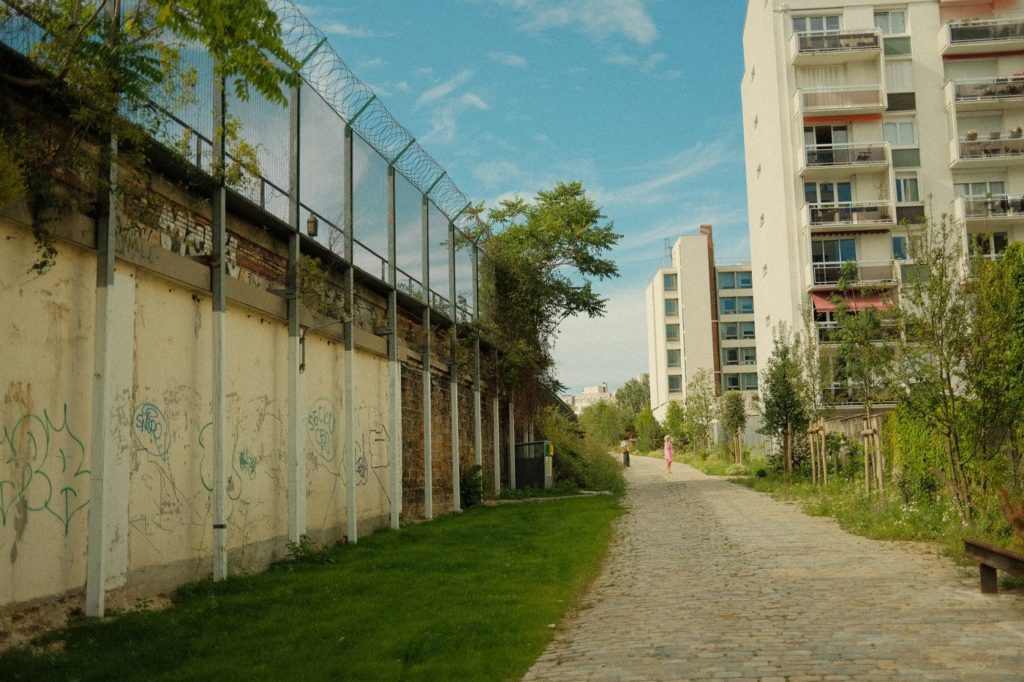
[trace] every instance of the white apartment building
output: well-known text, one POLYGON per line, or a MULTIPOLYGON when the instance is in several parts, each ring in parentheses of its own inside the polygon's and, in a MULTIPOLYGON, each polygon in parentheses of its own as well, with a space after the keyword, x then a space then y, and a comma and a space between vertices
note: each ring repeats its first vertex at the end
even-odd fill
MULTIPOLYGON (((827 342, 833 307, 829 300, 844 262, 854 262, 859 284, 897 293, 907 259, 905 219, 911 223, 948 214, 961 227, 966 249, 974 256, 996 257, 1010 242, 1024 239, 1024 143, 1019 126, 1024 126, 1024 3, 1019 0, 910 0, 895 3, 860 0, 749 0, 744 33, 745 72, 741 82, 754 297, 757 302, 757 353, 764 362, 770 354, 774 329, 781 323, 801 330, 806 312, 813 317, 819 341, 827 342)), ((886 305, 886 296, 852 294, 851 308, 886 305)))
POLYGON ((578 416, 584 408, 602 402, 614 402, 614 393, 609 391, 607 382, 603 382, 598 385, 584 387, 580 394, 562 396, 562 400, 573 409, 578 416))
POLYGON ((647 328, 651 406, 657 419, 663 420, 670 400, 685 404, 687 385, 701 369, 712 373, 718 393, 724 390, 742 390, 751 394, 757 390, 758 371, 756 361, 754 320, 755 314, 749 264, 714 265, 714 250, 711 225, 702 225, 698 234, 679 237, 672 248, 670 267, 659 269, 646 290, 647 328))

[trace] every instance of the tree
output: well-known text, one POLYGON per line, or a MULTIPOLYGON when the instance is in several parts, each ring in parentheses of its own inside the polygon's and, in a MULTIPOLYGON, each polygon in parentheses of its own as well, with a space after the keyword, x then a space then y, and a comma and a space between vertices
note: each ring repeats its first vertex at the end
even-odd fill
POLYGON ((625 434, 627 426, 631 426, 631 421, 627 419, 620 407, 610 402, 598 402, 583 408, 578 418, 579 427, 587 436, 596 442, 608 447, 617 445, 625 434))
POLYGON ((762 432, 782 441, 784 454, 783 468, 786 481, 790 479, 793 466, 793 435, 807 427, 807 411, 804 399, 806 390, 800 362, 801 344, 799 336, 792 336, 785 325, 780 325, 774 336, 772 352, 761 375, 762 432))
POLYGON ((664 435, 661 426, 655 418, 650 407, 645 407, 637 415, 634 422, 636 433, 636 445, 639 451, 648 451, 655 450, 661 445, 664 435))
MULTIPOLYGON (((29 206, 40 257, 34 269, 42 273, 57 254, 47 225, 53 214, 68 210, 90 211, 110 183, 103 167, 109 162, 110 140, 117 140, 121 163, 136 169, 144 167, 142 153, 150 135, 166 123, 163 111, 176 109, 190 102, 197 79, 195 70, 184 65, 181 53, 197 44, 213 58, 217 76, 228 79, 239 98, 247 98, 253 89, 275 103, 287 102, 281 87, 298 84, 298 61, 285 50, 277 16, 263 0, 142 0, 130 3, 120 0, 57 0, 53 2, 6 0, 0 11, 0 19, 19 14, 47 31, 27 51, 37 69, 25 70, 14 60, 0 65, 0 78, 18 101, 1 120, 0 143, 8 152, 0 155, 0 202, 7 202, 24 195, 29 206), (51 115, 55 105, 67 111, 63 118, 51 115)), ((130 185, 128 173, 113 190, 122 194, 130 185)), ((255 161, 255 149, 248 146, 243 163, 255 161)), ((130 210, 136 202, 122 201, 130 210)))
POLYGON ((616 391, 614 396, 616 402, 632 422, 643 409, 650 407, 649 375, 645 373, 639 377, 627 380, 621 388, 616 391))
POLYGON ((485 324, 491 334, 503 347, 509 382, 524 399, 531 393, 530 386, 537 382, 557 391, 560 387, 553 373, 552 350, 560 323, 567 318, 583 315, 596 318, 604 314, 607 300, 594 291, 593 282, 618 277, 617 265, 605 255, 620 239, 612 223, 602 223, 605 217, 586 194, 581 182, 557 183, 552 190, 538 192, 532 204, 520 199, 505 200, 488 214, 489 226, 479 228, 468 236, 482 243, 486 251, 490 277, 482 281, 485 324))
POLYGON ((684 443, 687 437, 685 426, 685 419, 683 411, 678 402, 673 400, 669 402, 662 425, 664 432, 672 437, 674 442, 681 447, 684 443))
POLYGON ((734 452, 734 459, 736 463, 742 463, 741 434, 746 425, 746 405, 742 394, 737 391, 727 391, 720 397, 719 412, 724 432, 731 436, 734 452))
POLYGON ((701 369, 693 377, 687 385, 684 412, 685 429, 692 439, 693 447, 699 447, 706 451, 711 448, 713 422, 716 418, 717 405, 712 375, 706 369, 701 369))

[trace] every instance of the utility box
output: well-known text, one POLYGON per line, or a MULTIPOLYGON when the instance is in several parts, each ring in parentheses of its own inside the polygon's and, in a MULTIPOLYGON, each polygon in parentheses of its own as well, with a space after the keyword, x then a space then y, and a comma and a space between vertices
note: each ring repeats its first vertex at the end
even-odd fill
POLYGON ((553 488, 553 463, 554 447, 551 442, 546 440, 521 443, 515 444, 515 456, 516 488, 553 488))

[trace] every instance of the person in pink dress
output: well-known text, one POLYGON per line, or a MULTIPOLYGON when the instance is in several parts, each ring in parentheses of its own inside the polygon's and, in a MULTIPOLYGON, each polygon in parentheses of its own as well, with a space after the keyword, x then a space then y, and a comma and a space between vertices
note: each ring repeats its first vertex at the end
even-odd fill
POLYGON ((666 435, 664 439, 664 456, 668 474, 671 474, 672 463, 673 459, 673 440, 670 435, 666 435))

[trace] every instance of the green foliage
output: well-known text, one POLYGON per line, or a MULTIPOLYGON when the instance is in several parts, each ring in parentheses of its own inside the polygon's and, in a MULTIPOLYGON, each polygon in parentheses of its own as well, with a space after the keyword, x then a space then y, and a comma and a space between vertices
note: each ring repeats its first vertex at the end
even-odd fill
POLYGON ((648 408, 650 404, 649 374, 643 373, 640 377, 627 380, 622 387, 615 392, 615 402, 624 413, 629 423, 633 422, 643 409, 648 408))
POLYGON ((483 499, 483 489, 482 466, 475 464, 460 470, 460 498, 462 509, 468 509, 480 505, 483 499))
POLYGON ((617 404, 609 402, 599 402, 584 407, 578 418, 578 424, 587 437, 600 444, 609 447, 616 446, 626 433, 627 428, 632 426, 624 413, 617 404))
POLYGON ((904 405, 887 415, 883 435, 885 448, 890 454, 892 477, 907 504, 932 504, 938 499, 941 488, 934 472, 941 469, 943 463, 944 439, 932 429, 926 421, 917 417, 904 405))
POLYGON ((675 400, 669 402, 662 425, 665 434, 672 436, 675 443, 681 447, 685 442, 687 437, 686 430, 685 418, 683 410, 675 400))
POLYGON ((700 369, 686 386, 686 398, 684 410, 685 431, 689 436, 694 447, 710 450, 712 437, 712 425, 717 416, 717 404, 715 388, 712 374, 705 369, 700 369))
POLYGON ((636 445, 639 450, 653 450, 659 447, 662 443, 664 436, 661 426, 655 418, 650 407, 645 407, 637 415, 634 422, 634 426, 636 431, 636 445))
POLYGON ((741 457, 739 437, 746 425, 747 420, 745 399, 739 391, 726 391, 720 398, 719 412, 721 424, 726 435, 730 441, 735 441, 735 446, 737 450, 734 454, 738 461, 741 457))
POLYGON ((789 331, 781 325, 774 337, 772 354, 768 359, 761 377, 762 433, 781 439, 789 426, 795 434, 807 427, 807 411, 804 399, 804 380, 800 363, 801 343, 799 335, 791 337, 789 331))
POLYGON ((543 409, 538 423, 541 433, 555 446, 554 471, 556 483, 568 483, 584 489, 593 490, 606 490, 618 495, 624 492, 625 484, 621 465, 609 452, 606 446, 584 436, 577 425, 566 417, 562 412, 552 407, 543 409))
POLYGON ((181 590, 173 607, 88 622, 48 637, 53 646, 8 651, 0 655, 4 680, 304 679, 389 680, 520 680, 554 635, 548 624, 557 623, 576 605, 600 570, 614 521, 622 512, 613 496, 600 496, 478 509, 393 531, 381 531, 329 551, 334 564, 304 565, 216 582, 204 581, 181 590))
POLYGON ((287 542, 286 547, 287 551, 286 560, 290 562, 313 564, 330 564, 335 563, 335 559, 328 547, 304 534, 299 537, 299 542, 287 542))
POLYGON ((0 208, 5 207, 13 201, 21 197, 24 191, 24 174, 19 160, 15 155, 8 141, 0 134, 0 208))
POLYGON ((538 488, 530 487, 513 489, 508 487, 500 492, 499 499, 524 499, 554 497, 570 496, 579 494, 579 488, 574 482, 568 481, 563 481, 550 488, 538 488))
POLYGON ((519 198, 504 201, 487 215, 490 226, 469 237, 484 245, 488 255, 483 272, 481 298, 484 319, 504 351, 508 381, 525 401, 534 393, 530 387, 537 382, 557 390, 551 353, 558 327, 565 318, 580 316, 598 317, 604 315, 607 300, 594 291, 593 282, 618 277, 617 265, 605 255, 620 240, 611 223, 602 223, 605 217, 586 194, 581 182, 557 183, 553 189, 538 192, 532 204, 519 198))

